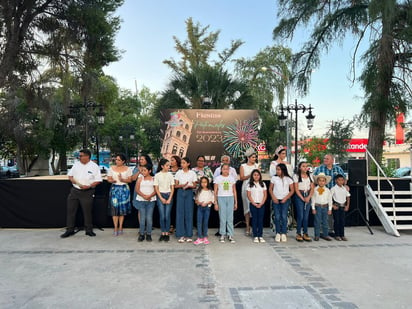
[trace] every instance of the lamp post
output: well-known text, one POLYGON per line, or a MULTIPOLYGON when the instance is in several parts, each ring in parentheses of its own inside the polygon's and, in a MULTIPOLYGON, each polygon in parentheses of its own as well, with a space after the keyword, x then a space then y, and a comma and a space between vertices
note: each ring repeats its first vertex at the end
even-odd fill
MULTIPOLYGON (((68 126, 70 128, 74 128, 76 125, 76 116, 80 110, 84 110, 87 118, 84 122, 84 131, 83 148, 87 148, 88 146, 89 123, 91 115, 90 112, 94 111, 98 109, 96 115, 97 125, 103 125, 105 120, 105 114, 103 110, 103 105, 95 102, 89 102, 85 101, 83 105, 69 105, 68 126)), ((95 139, 96 141, 96 154, 97 164, 100 165, 99 144, 99 140, 97 130, 96 131, 95 139)))
POLYGON ((128 145, 129 141, 130 143, 134 141, 135 139, 135 135, 132 133, 130 133, 128 140, 123 137, 123 135, 121 135, 119 136, 119 140, 122 144, 124 141, 125 155, 128 160, 130 160, 128 152, 128 145))
POLYGON ((285 110, 288 114, 289 113, 295 112, 295 153, 294 157, 295 163, 294 161, 295 166, 297 165, 298 155, 298 111, 302 111, 302 113, 309 112, 306 116, 308 129, 311 130, 313 127, 314 120, 315 116, 312 113, 313 106, 312 108, 310 104, 308 108, 302 104, 298 104, 296 99, 294 104, 287 105, 286 107, 281 106, 280 115, 278 115, 280 126, 285 127, 286 125, 287 115, 285 115, 285 110))
MULTIPOLYGON (((265 72, 267 71, 271 71, 283 79, 281 80, 287 81, 286 90, 286 105, 289 105, 290 91, 290 85, 291 79, 287 78, 289 74, 283 74, 280 72, 271 68, 265 67, 261 67, 261 71, 265 72)), ((290 123, 287 118, 287 115, 283 120, 283 127, 286 127, 286 143, 287 161, 290 162, 291 158, 291 137, 290 126, 289 128, 290 123)), ((282 106, 282 101, 281 104, 282 106)), ((273 105, 272 108, 273 110, 273 105)))

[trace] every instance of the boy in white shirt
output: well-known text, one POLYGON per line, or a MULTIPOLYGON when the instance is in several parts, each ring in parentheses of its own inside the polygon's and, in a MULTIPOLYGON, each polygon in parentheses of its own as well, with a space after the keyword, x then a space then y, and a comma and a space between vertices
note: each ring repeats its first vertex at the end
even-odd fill
POLYGON ((312 212, 315 216, 314 224, 315 236, 314 240, 318 241, 320 237, 320 230, 322 226, 322 234, 321 238, 330 242, 332 239, 328 234, 328 215, 332 215, 332 195, 330 191, 325 185, 331 181, 331 176, 328 176, 323 173, 314 176, 316 186, 311 200, 312 204, 312 212))
POLYGON ((331 187, 331 191, 333 202, 333 211, 334 223, 335 239, 339 241, 341 240, 348 241, 344 234, 345 218, 345 212, 349 211, 350 199, 350 194, 345 186, 345 179, 343 175, 339 174, 335 176, 335 186, 331 187))

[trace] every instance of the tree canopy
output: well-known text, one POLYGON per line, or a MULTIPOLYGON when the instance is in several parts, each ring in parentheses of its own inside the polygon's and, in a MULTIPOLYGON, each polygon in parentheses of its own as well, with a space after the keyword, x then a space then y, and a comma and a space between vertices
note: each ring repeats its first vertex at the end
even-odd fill
POLYGON ((412 52, 411 48, 412 38, 411 28, 412 18, 412 4, 407 0, 403 1, 389 0, 316 0, 312 1, 296 0, 278 0, 280 9, 278 14, 281 19, 274 31, 274 39, 285 38, 292 39, 300 25, 310 30, 310 37, 301 50, 294 55, 292 62, 292 66, 296 79, 296 84, 304 95, 308 92, 311 72, 319 66, 323 52, 327 52, 332 45, 341 43, 345 37, 350 36, 355 37, 355 47, 354 62, 359 45, 362 40, 367 40, 369 47, 361 58, 365 65, 359 80, 365 92, 365 102, 363 106, 363 118, 369 128, 369 140, 368 149, 378 161, 382 159, 382 149, 385 133, 385 126, 395 119, 396 111, 404 112, 410 107, 411 97, 410 80, 412 52))

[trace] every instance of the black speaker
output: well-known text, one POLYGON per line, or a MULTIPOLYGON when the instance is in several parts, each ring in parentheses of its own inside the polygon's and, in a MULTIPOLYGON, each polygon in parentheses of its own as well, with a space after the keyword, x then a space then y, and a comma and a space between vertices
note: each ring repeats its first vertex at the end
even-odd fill
POLYGON ((366 164, 366 160, 364 159, 350 159, 352 160, 348 160, 348 185, 351 186, 363 186, 367 185, 366 164))

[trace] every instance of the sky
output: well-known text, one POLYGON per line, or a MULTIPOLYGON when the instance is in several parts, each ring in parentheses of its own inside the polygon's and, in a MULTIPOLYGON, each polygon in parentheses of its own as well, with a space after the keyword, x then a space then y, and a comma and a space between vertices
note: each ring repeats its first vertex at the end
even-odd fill
MULTIPOLYGON (((235 54, 234 58, 252 58, 263 48, 281 43, 296 52, 306 40, 307 31, 301 30, 295 36, 293 41, 274 42, 272 32, 278 22, 276 4, 275 0, 210 0, 206 1, 188 0, 173 1, 169 0, 126 0, 116 13, 122 20, 121 27, 116 38, 116 45, 122 52, 122 59, 104 69, 105 73, 114 77, 120 87, 134 91, 145 86, 152 91, 161 91, 165 89, 172 74, 168 66, 162 63, 165 59, 173 58, 179 60, 179 54, 175 51, 173 35, 182 41, 186 39, 185 21, 190 17, 203 26, 210 26, 209 31, 220 31, 217 47, 218 52, 230 46, 231 40, 241 39, 244 43, 235 54)), ((299 103, 314 107, 315 122, 313 129, 308 131, 303 113, 299 112, 299 136, 323 136, 333 120, 352 119, 354 115, 360 113, 363 102, 363 93, 358 83, 353 84, 350 79, 351 64, 353 51, 356 42, 353 38, 349 38, 322 55, 320 67, 313 72, 309 95, 302 97, 297 97, 292 89, 290 96, 290 104, 297 99, 299 103)), ((355 137, 367 138, 367 130, 355 130, 355 137)))

